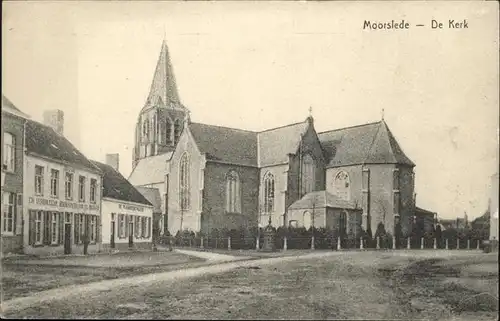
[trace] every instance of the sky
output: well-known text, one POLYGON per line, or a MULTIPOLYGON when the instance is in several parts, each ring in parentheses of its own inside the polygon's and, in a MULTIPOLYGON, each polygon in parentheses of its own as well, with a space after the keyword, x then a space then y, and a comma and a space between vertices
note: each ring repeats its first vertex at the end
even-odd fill
POLYGON ((499 115, 498 2, 490 2, 173 2, 2 2, 2 93, 24 112, 41 121, 44 109, 62 109, 65 114, 65 135, 89 158, 104 162, 106 153, 120 153, 120 170, 126 178, 130 174, 135 123, 147 96, 163 38, 167 41, 182 103, 190 109, 192 121, 251 130, 261 130, 306 120, 311 106, 317 132, 377 121, 383 116, 404 151, 415 162, 417 205, 437 213, 442 218, 463 217, 465 210, 470 218, 482 215, 489 205, 491 175, 498 169, 498 121, 499 115), (407 20, 414 26, 407 30, 362 30, 364 20, 387 21, 407 20), (468 29, 429 29, 431 19, 443 21, 446 28, 449 19, 468 19, 468 29), (414 27, 420 22, 427 27, 414 27))

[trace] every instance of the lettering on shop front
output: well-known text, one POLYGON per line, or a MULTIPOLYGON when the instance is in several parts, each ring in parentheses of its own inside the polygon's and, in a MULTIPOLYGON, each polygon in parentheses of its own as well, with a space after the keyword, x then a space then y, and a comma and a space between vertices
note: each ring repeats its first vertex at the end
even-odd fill
POLYGON ((119 204, 119 208, 122 209, 133 211, 144 212, 144 208, 137 206, 123 204, 119 204))
POLYGON ((99 209, 99 205, 93 204, 86 204, 64 201, 56 200, 52 199, 38 198, 29 197, 28 202, 30 203, 28 204, 33 204, 49 206, 66 208, 77 209, 90 210, 94 210, 98 211, 99 209))

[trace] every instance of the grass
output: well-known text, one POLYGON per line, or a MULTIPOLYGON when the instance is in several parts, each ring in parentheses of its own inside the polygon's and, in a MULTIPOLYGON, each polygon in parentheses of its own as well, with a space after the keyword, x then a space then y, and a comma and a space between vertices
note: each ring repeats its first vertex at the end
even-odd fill
POLYGON ((199 266, 204 264, 203 260, 182 254, 169 252, 138 252, 134 253, 121 253, 113 255, 98 255, 87 257, 67 257, 48 260, 31 259, 13 260, 3 260, 2 265, 2 300, 9 300, 17 297, 28 296, 32 293, 75 284, 84 284, 103 280, 114 279, 136 275, 168 271, 176 269, 199 266))

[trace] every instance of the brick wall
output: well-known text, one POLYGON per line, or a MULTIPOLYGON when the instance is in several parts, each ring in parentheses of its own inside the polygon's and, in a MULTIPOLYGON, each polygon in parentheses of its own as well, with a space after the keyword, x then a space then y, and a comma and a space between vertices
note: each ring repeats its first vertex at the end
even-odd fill
POLYGON ((23 233, 22 220, 23 206, 22 202, 23 184, 23 168, 24 156, 23 145, 24 121, 22 118, 3 112, 2 115, 1 149, 2 147, 1 155, 4 155, 3 145, 4 133, 5 132, 12 134, 15 140, 15 167, 13 172, 5 172, 5 185, 2 192, 9 192, 15 194, 15 202, 14 211, 15 215, 14 220, 14 231, 12 235, 5 235, 2 233, 2 253, 17 252, 21 252, 23 247, 23 233))
POLYGON ((258 210, 259 180, 259 169, 251 167, 239 166, 210 162, 206 163, 203 196, 203 219, 202 230, 206 232, 215 227, 232 229, 242 226, 257 226, 258 210), (226 174, 232 170, 236 171, 240 179, 241 199, 241 214, 226 213, 226 174))

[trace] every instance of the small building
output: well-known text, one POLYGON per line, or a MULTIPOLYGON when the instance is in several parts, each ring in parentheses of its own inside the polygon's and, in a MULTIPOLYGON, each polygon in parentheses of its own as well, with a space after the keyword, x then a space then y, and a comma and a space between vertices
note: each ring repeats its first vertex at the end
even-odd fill
POLYGON ((160 236, 163 235, 165 223, 163 217, 161 204, 162 200, 159 189, 151 187, 138 186, 136 188, 153 206, 153 241, 158 242, 160 236))
POLYGON ((102 223, 102 251, 114 250, 143 249, 150 249, 152 245, 152 233, 153 205, 121 174, 118 170, 116 161, 113 165, 92 161, 103 173, 102 223))
POLYGON ((420 231, 424 233, 428 233, 432 232, 435 226, 437 218, 437 213, 423 209, 419 207, 415 207, 415 222, 419 230, 420 231))
POLYGON ((25 123, 29 117, 16 107, 12 102, 2 95, 2 131, 1 129, 2 148, 1 152, 2 158, 2 197, 1 228, 1 237, 2 253, 17 253, 22 252, 23 242, 22 218, 23 208, 22 196, 23 190, 23 164, 24 156, 23 149, 24 129, 25 123))
POLYGON ((498 214, 499 208, 499 173, 495 173, 491 178, 492 182, 491 192, 490 207, 490 240, 496 240, 498 243, 499 237, 499 218, 498 214))
MULTIPOLYGON (((100 250, 101 190, 101 171, 87 159, 61 132, 63 125, 52 120, 49 126, 28 119, 26 126, 25 136, 24 185, 24 253, 29 254, 42 255, 79 254, 84 253, 84 243, 88 237, 88 253, 95 253, 100 250)), ((58 117, 59 121, 63 121, 63 117, 58 117)), ((58 116, 63 112, 58 111, 58 116)))
POLYGON ((351 201, 341 199, 338 197, 325 191, 309 192, 289 207, 287 216, 288 222, 288 226, 293 227, 304 227, 308 229, 313 226, 317 228, 326 228, 340 231, 343 230, 349 235, 355 236, 360 235, 361 229, 363 210, 351 201))

